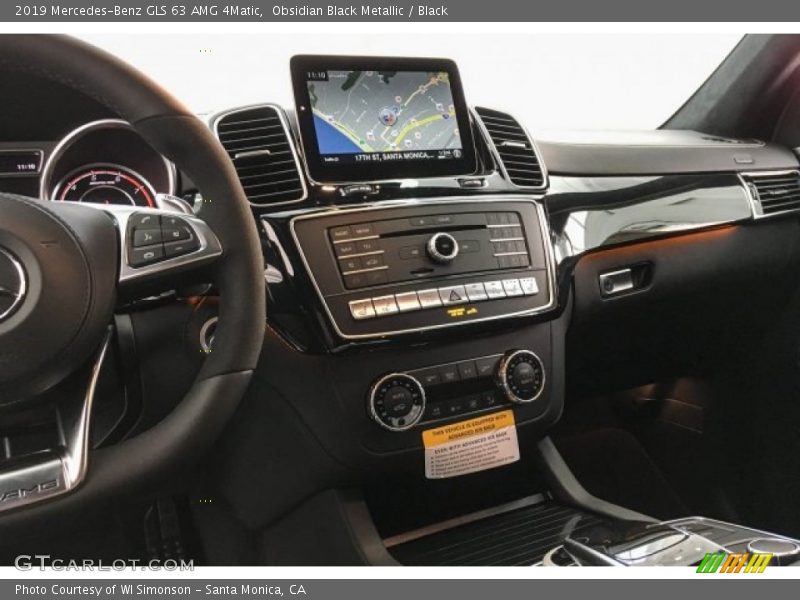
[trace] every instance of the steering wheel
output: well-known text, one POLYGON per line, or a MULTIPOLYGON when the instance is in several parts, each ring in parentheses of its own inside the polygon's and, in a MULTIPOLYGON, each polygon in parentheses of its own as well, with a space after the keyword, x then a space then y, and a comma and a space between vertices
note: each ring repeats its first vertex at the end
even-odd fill
POLYGON ((198 216, 149 209, 47 202, 0 192, 0 409, 4 414, 25 409, 44 394, 55 398, 62 443, 47 452, 0 463, 0 527, 33 513, 38 517, 92 504, 161 481, 173 471, 207 451, 237 407, 259 358, 265 325, 264 263, 254 218, 229 157, 205 124, 162 88, 141 73, 104 51, 65 36, 1 35, 0 40, 0 68, 6 85, 13 85, 14 72, 40 76, 86 94, 126 120, 156 150, 172 161, 196 183, 206 201, 198 216), (174 287, 177 281, 213 282, 219 294, 219 318, 214 344, 188 393, 168 416, 149 430, 113 446, 90 451, 88 434, 95 384, 108 346, 114 309, 119 298, 131 299, 174 287), (136 249, 136 233, 167 231, 167 225, 187 243, 168 250, 165 243, 146 255, 136 249))

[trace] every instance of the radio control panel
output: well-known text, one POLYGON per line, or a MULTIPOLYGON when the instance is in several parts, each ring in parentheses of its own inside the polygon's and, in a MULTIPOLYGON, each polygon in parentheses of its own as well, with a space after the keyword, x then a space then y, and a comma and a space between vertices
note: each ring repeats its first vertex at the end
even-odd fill
POLYGON ((338 334, 344 338, 353 339, 386 336, 543 311, 552 307, 554 271, 543 210, 539 203, 529 198, 505 198, 486 201, 433 201, 404 206, 345 209, 298 216, 291 221, 292 233, 316 291, 338 334))

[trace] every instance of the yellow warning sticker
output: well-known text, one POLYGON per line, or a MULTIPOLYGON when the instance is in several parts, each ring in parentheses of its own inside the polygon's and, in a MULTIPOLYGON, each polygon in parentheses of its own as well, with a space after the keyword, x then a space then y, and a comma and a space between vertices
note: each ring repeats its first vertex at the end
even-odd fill
POLYGON ((519 449, 513 411, 507 410, 424 431, 422 434, 425 451, 425 463, 426 477, 434 479, 451 477, 497 467, 519 461, 519 449))

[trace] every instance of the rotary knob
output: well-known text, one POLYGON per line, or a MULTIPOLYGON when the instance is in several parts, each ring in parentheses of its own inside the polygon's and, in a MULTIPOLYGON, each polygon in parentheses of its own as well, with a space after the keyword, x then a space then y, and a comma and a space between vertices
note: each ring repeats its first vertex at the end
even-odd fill
POLYGON ((514 350, 505 354, 499 364, 496 376, 496 383, 509 401, 515 403, 527 403, 536 400, 541 394, 544 388, 545 380, 545 371, 541 359, 534 353, 528 350, 514 350))
POLYGON ((776 538, 759 538, 751 540, 748 544, 748 550, 752 553, 771 554, 774 560, 774 564, 781 566, 789 565, 800 559, 800 545, 793 541, 776 538))
POLYGON ((448 263, 455 259, 459 251, 459 246, 457 241, 451 234, 440 232, 433 235, 429 240, 427 244, 427 252, 430 258, 436 262, 444 264, 448 263))
POLYGON ((391 373, 380 378, 372 386, 369 393, 368 407, 370 415, 380 426, 388 430, 397 432, 409 429, 419 422, 424 412, 426 403, 425 390, 419 381, 410 375, 399 373, 391 373))

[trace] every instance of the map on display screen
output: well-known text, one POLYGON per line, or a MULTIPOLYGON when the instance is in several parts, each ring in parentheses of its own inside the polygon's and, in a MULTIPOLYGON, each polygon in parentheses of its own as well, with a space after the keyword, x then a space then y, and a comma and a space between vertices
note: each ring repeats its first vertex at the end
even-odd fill
POLYGON ((362 162, 401 159, 424 160, 461 158, 463 148, 448 72, 368 71, 344 71, 328 70, 308 74, 307 85, 319 153, 324 162, 362 162))

